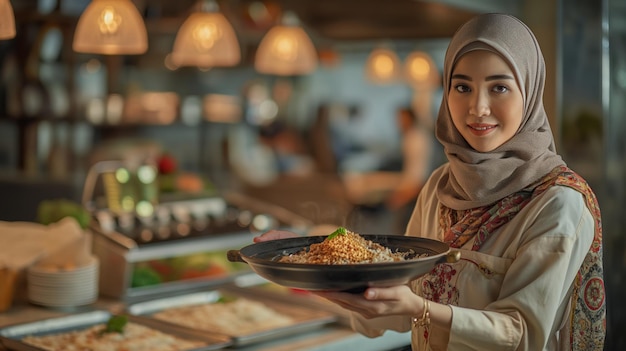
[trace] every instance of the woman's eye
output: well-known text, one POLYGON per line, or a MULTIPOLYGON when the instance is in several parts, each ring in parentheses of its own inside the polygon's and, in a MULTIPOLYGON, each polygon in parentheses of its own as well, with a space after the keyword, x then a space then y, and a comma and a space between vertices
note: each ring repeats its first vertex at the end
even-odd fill
POLYGON ((462 93, 470 91, 469 87, 465 85, 461 84, 458 84, 454 86, 454 89, 458 92, 462 93))
POLYGON ((504 93, 508 91, 508 88, 506 86, 502 85, 498 85, 493 88, 493 90, 494 92, 499 93, 504 93))

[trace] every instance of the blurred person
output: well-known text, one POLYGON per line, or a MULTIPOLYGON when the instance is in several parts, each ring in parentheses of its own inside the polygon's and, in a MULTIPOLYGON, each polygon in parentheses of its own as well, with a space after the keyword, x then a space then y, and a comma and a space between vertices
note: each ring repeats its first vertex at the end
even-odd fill
POLYGON ((308 133, 308 142, 310 146, 312 156, 315 162, 317 172, 329 174, 337 174, 338 169, 337 158, 335 151, 335 140, 338 136, 333 136, 330 123, 331 115, 331 107, 327 104, 320 104, 317 109, 317 113, 308 133))
POLYGON ((403 229, 408 222, 418 195, 428 176, 431 170, 430 166, 433 138, 430 130, 419 122, 417 116, 411 108, 406 107, 398 108, 397 115, 397 123, 401 136, 402 162, 400 178, 385 200, 386 206, 391 210, 399 214, 398 222, 403 229))
POLYGON ((261 143, 269 147, 274 153, 278 171, 280 174, 295 175, 308 175, 312 173, 314 169, 314 163, 298 131, 281 121, 276 120, 268 124, 261 126, 259 132, 259 139, 261 143))

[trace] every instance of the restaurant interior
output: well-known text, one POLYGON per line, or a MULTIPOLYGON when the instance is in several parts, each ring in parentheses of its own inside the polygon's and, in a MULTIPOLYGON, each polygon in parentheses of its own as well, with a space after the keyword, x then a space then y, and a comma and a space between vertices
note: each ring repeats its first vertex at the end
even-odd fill
MULTIPOLYGON (((247 276, 236 267, 216 278, 207 275, 172 279, 155 287, 134 285, 143 263, 167 257, 198 258, 189 239, 197 232, 208 233, 205 244, 213 254, 251 243, 251 236, 276 227, 307 233, 343 226, 360 233, 402 234, 407 220, 385 202, 401 173, 402 151, 396 113, 405 106, 417 111, 419 122, 432 131, 441 99, 440 73, 448 41, 460 25, 476 14, 490 12, 510 13, 522 19, 535 32, 546 60, 547 77, 544 101, 559 152, 570 167, 586 178, 597 195, 602 212, 607 316, 606 350, 626 350, 626 307, 619 292, 626 289, 626 193, 626 122, 626 3, 622 0, 391 0, 114 0, 126 10, 102 19, 96 17, 95 5, 104 6, 105 0, 0 0, 0 228, 11 223, 40 224, 47 215, 87 213, 85 229, 93 234, 78 244, 100 258, 99 275, 94 298, 79 306, 57 305, 18 286, 10 304, 0 311, 0 327, 91 310, 111 301, 140 309, 157 308, 145 302, 191 292, 204 292, 247 276), (161 230, 185 219, 196 224, 175 230, 180 240, 161 230), (201 16, 212 16, 211 25, 200 29, 201 16), (125 32, 111 35, 101 44, 101 34, 119 29, 125 32), (119 268, 104 259, 120 259, 119 268)), ((331 329, 324 313, 304 328, 289 328, 289 334, 273 334, 283 345, 266 338, 236 338, 224 347, 245 350, 315 350, 302 335, 336 343, 318 350, 352 347, 353 333, 331 329)), ((429 171, 446 161, 441 147, 433 137, 429 171)), ((409 339, 394 335, 367 346, 379 350, 394 350, 393 337, 409 344, 409 339)), ((0 229, 0 270, 9 246, 0 229)), ((320 301, 311 301, 309 306, 320 307, 320 301)))

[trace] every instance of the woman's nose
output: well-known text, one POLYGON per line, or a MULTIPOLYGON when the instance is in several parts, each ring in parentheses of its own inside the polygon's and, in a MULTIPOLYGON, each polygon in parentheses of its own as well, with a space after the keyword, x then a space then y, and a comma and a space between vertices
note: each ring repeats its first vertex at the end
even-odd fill
POLYGON ((490 114, 489 102, 488 97, 485 93, 477 92, 471 102, 470 109, 469 113, 478 117, 482 117, 487 116, 490 114))

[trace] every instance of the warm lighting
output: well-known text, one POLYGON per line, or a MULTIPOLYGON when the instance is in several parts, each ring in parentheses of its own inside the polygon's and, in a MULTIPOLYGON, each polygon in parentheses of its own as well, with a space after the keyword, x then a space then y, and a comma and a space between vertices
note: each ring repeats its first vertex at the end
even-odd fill
POLYGON ((10 39, 16 36, 15 22, 14 13, 11 5, 10 0, 0 0, 0 40, 10 39))
POLYGON ((296 16, 291 12, 287 12, 283 17, 282 24, 274 26, 265 36, 260 43, 255 58, 255 67, 258 72, 262 73, 286 76, 308 74, 315 70, 317 66, 318 60, 317 54, 314 46, 306 32, 299 26, 299 22, 296 16))
POLYGON ((176 66, 193 66, 202 67, 233 66, 239 64, 241 57, 239 43, 231 25, 222 13, 218 12, 218 4, 212 0, 204 0, 200 5, 200 11, 192 13, 181 26, 176 37, 172 54, 172 63, 176 66))
POLYGON ((128 54, 141 54, 147 52, 148 44, 146 27, 138 10, 130 0, 93 0, 87 7, 79 19, 74 36, 73 49, 77 52, 111 55, 128 54))
POLYGON ((398 78, 400 62, 395 52, 389 49, 383 48, 379 48, 372 51, 366 62, 366 75, 369 80, 375 83, 384 84, 393 82, 398 78))
POLYGON ((240 121, 242 114, 242 109, 240 99, 234 96, 218 94, 207 94, 203 100, 203 106, 204 118, 208 121, 219 123, 233 123, 240 121))
POLYGON ((439 85, 439 74, 437 68, 432 59, 427 53, 421 52, 412 52, 406 58, 404 67, 406 80, 416 88, 425 89, 431 89, 439 85))
POLYGON ((122 123, 129 124, 140 124, 165 125, 173 123, 177 118, 180 100, 177 94, 172 92, 137 92, 129 95, 123 108, 122 119, 122 123))

